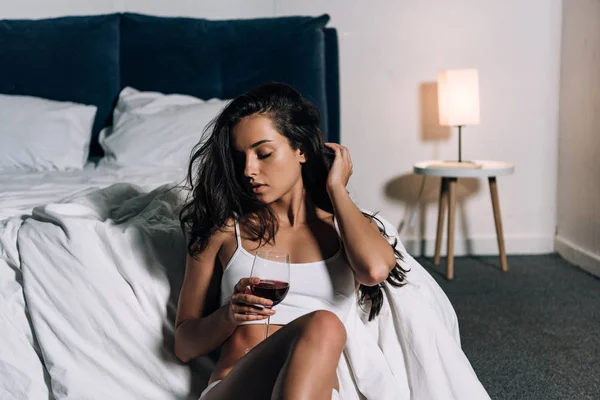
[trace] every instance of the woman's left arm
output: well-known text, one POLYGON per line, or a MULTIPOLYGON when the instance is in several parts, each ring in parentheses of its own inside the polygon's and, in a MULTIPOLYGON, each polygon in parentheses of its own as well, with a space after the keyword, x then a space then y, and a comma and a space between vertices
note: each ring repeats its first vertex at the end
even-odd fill
POLYGON ((394 251, 386 239, 382 237, 375 221, 363 214, 354 203, 346 191, 346 186, 352 173, 352 163, 348 149, 338 144, 332 143, 325 144, 335 151, 335 159, 329 174, 327 182, 327 191, 331 200, 348 260, 358 282, 367 286, 374 286, 385 280, 396 263, 394 251))

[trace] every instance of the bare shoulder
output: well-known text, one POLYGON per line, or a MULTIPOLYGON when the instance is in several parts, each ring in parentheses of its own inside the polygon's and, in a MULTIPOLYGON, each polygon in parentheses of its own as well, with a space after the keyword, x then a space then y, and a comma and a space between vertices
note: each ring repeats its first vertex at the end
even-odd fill
POLYGON ((221 243, 227 240, 228 238, 235 237, 235 222, 234 218, 228 218, 225 222, 220 228, 215 231, 211 237, 211 241, 219 242, 221 243))
POLYGON ((208 239, 203 250, 190 257, 188 257, 191 264, 196 264, 208 258, 214 258, 220 251, 223 245, 227 243, 228 239, 232 236, 235 236, 234 231, 234 223, 232 218, 227 220, 223 226, 215 231, 208 239))
POLYGON ((228 218, 222 227, 214 233, 215 237, 215 240, 219 242, 219 246, 218 257, 221 264, 223 266, 227 265, 228 261, 236 250, 237 248, 237 242, 235 230, 235 222, 234 218, 228 218))
POLYGON ((218 234, 224 237, 235 235, 235 222, 234 218, 231 217, 226 220, 223 226, 219 227, 221 228, 214 234, 218 234))

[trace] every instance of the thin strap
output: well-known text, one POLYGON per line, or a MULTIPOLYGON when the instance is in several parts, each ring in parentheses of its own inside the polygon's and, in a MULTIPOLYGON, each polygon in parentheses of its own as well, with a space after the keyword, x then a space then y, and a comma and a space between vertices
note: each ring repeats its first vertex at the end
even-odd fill
POLYGON ((241 240, 240 229, 239 224, 237 219, 234 220, 235 224, 235 230, 238 247, 239 248, 241 248, 241 240))
POLYGON ((334 227, 336 231, 338 234, 338 236, 341 236, 341 234, 337 220, 334 214, 333 219, 334 227))
POLYGON ((337 220, 334 214, 333 218, 334 226, 338 236, 338 240, 340 245, 340 251, 343 247, 343 242, 341 237, 341 233, 337 220))

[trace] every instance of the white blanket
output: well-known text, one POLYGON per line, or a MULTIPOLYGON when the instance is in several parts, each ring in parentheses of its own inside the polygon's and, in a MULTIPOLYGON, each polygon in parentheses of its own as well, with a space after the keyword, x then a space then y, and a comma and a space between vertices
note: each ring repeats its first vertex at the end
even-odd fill
POLYGON ((176 169, 154 168, 114 168, 110 167, 96 168, 90 163, 84 170, 72 171, 20 172, 11 171, 5 172, 0 171, 0 399, 6 400, 39 399, 52 399, 47 382, 49 377, 45 370, 39 347, 31 326, 28 310, 23 296, 21 262, 17 244, 17 235, 23 221, 31 216, 31 211, 34 207, 54 202, 60 199, 80 192, 109 186, 117 182, 133 182, 141 185, 150 190, 168 182, 181 181, 187 171, 176 169))
POLYGON ((338 367, 338 376, 343 383, 340 393, 342 399, 384 399, 443 400, 467 399, 471 400, 490 399, 482 386, 460 346, 458 323, 454 310, 445 294, 436 282, 418 262, 408 254, 400 241, 395 228, 383 218, 378 216, 383 223, 392 243, 397 240, 396 248, 404 255, 403 268, 408 270, 408 283, 400 288, 384 283, 384 302, 380 314, 372 321, 368 322, 368 313, 355 306, 356 312, 351 312, 345 322, 348 338, 344 356, 338 367))
POLYGON ((22 292, 22 276, 17 245, 17 233, 23 223, 20 217, 0 221, 0 399, 7 400, 38 399, 49 400, 49 390, 46 382, 48 378, 38 353, 39 349, 31 329, 22 292))
MULTIPOLYGON (((184 271, 185 243, 178 224, 177 213, 182 196, 166 185, 146 194, 140 187, 127 184, 118 184, 108 188, 88 192, 62 202, 36 208, 18 231, 18 249, 23 273, 24 291, 33 326, 51 382, 51 391, 56 399, 196 399, 206 384, 211 365, 208 359, 200 359, 192 368, 177 361, 172 352, 173 328, 176 301, 184 271)), ((456 317, 448 300, 437 284, 419 264, 405 253, 411 283, 401 288, 386 287, 384 309, 376 320, 366 323, 366 314, 356 307, 345 322, 348 333, 348 343, 338 368, 341 399, 489 399, 460 347, 456 317)))
POLYGON ((118 167, 107 165, 96 167, 90 163, 84 169, 68 171, 45 171, 41 172, 21 171, 0 171, 0 221, 15 216, 29 215, 34 207, 51 203, 84 190, 92 188, 103 188, 119 182, 133 183, 149 189, 153 189, 161 185, 173 182, 182 182, 188 170, 183 169, 156 167, 118 167))

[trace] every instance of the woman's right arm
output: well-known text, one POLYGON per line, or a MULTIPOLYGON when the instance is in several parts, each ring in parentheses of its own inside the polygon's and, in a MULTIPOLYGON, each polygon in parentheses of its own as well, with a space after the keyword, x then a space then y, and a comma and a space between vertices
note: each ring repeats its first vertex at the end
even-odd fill
POLYGON ((196 357, 206 355, 223 343, 235 330, 236 324, 228 318, 228 307, 224 306, 207 316, 203 316, 208 291, 212 276, 215 272, 215 266, 218 253, 226 236, 225 232, 217 231, 210 239, 208 245, 201 253, 194 257, 187 255, 184 279, 178 301, 175 329, 174 351, 176 356, 183 362, 187 362, 196 357))
POLYGON ((252 304, 273 305, 270 300, 256 297, 245 293, 245 289, 250 283, 250 278, 243 278, 236 286, 230 302, 209 315, 204 316, 203 312, 210 283, 215 270, 216 261, 220 249, 228 233, 218 230, 210 239, 206 248, 195 257, 187 255, 185 274, 178 302, 175 329, 174 351, 176 356, 183 362, 187 362, 197 357, 203 356, 208 354, 222 344, 234 331, 238 324, 245 321, 263 319, 267 318, 268 309, 257 309, 247 305, 252 304))

